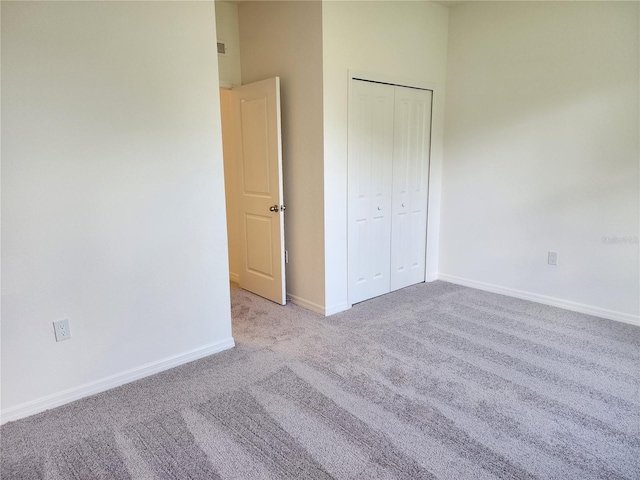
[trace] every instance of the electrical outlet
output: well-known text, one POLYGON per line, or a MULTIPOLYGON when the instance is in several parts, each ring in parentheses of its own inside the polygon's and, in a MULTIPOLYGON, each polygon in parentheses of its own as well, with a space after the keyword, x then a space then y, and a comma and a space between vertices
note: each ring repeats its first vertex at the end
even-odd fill
POLYGON ((71 333, 70 328, 69 321, 70 320, 67 319, 53 322, 55 331, 56 341, 58 342, 72 338, 71 337, 71 333))
POLYGON ((554 251, 549 251, 548 254, 548 264, 550 265, 557 266, 558 264, 558 253, 554 251))

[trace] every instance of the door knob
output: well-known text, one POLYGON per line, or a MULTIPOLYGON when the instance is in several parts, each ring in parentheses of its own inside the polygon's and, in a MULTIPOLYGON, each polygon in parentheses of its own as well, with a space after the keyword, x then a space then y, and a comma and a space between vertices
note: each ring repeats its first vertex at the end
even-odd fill
POLYGON ((278 212, 279 210, 279 208, 277 204, 272 206, 268 209, 272 212, 278 212))

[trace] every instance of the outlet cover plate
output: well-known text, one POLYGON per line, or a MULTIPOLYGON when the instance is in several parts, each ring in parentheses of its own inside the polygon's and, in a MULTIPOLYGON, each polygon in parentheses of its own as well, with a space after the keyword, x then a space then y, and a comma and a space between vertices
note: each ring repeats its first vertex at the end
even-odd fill
POLYGON ((60 321, 53 322, 55 331, 56 341, 58 342, 69 339, 71 338, 71 334, 70 327, 68 318, 60 321))

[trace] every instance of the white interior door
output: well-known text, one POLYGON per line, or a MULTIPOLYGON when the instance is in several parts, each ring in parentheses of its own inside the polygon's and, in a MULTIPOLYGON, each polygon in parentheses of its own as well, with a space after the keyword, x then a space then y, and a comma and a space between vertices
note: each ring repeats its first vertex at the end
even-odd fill
POLYGON ((237 142, 238 205, 240 218, 240 252, 241 262, 239 276, 240 287, 283 305, 286 301, 284 257, 284 228, 280 109, 280 90, 279 77, 233 88, 235 138, 237 142))
POLYGON ((391 291, 425 281, 428 184, 430 149, 432 91, 395 86, 394 139, 393 162, 393 192, 391 254, 391 291))
POLYGON ((394 89, 386 85, 354 80, 351 87, 349 126, 348 159, 348 270, 349 300, 352 304, 390 292, 391 218, 391 185, 393 149, 394 89))

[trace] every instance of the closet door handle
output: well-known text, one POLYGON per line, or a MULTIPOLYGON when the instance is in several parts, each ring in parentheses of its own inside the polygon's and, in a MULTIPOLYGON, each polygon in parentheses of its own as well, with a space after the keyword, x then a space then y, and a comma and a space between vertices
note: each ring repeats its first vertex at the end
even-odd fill
POLYGON ((279 209, 278 205, 274 205, 269 208, 269 210, 272 212, 278 212, 279 210, 279 209))

